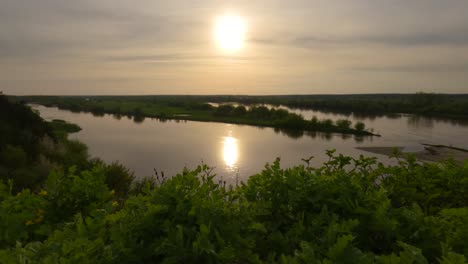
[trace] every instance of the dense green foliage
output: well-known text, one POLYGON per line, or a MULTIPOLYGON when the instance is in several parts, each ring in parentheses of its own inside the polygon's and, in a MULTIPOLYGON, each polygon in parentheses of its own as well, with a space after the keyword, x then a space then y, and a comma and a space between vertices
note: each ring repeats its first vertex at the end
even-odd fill
POLYGON ((219 185, 206 166, 184 172, 158 184, 149 184, 122 200, 116 199, 115 194, 106 183, 104 169, 100 164, 79 173, 74 169, 52 171, 40 190, 33 192, 25 190, 15 194, 4 183, 0 184, 0 259, 8 263, 205 263, 465 263, 468 255, 468 164, 461 166, 451 162, 439 164, 419 164, 412 159, 402 160, 398 166, 376 166, 374 159, 364 158, 354 159, 329 152, 330 160, 319 168, 302 166, 282 170, 279 160, 265 167, 264 171, 249 178, 247 183, 234 187, 219 185))
POLYGON ((78 112, 82 111, 92 113, 96 115, 112 114, 118 117, 125 115, 134 118, 134 122, 141 122, 146 117, 165 119, 204 121, 231 123, 268 127, 292 131, 313 131, 331 133, 353 134, 363 136, 369 136, 374 134, 366 130, 364 125, 361 130, 354 128, 348 119, 341 121, 336 124, 329 120, 318 120, 314 118, 311 120, 305 120, 302 116, 283 109, 268 108, 264 106, 252 106, 248 108, 241 106, 237 106, 230 104, 222 104, 219 106, 212 106, 205 101, 201 100, 196 97, 174 96, 155 96, 131 97, 127 96, 123 97, 114 96, 80 97, 22 97, 24 100, 49 106, 56 106, 60 108, 78 112))
POLYGON ((7 144, 18 146, 28 154, 29 158, 36 158, 39 152, 39 142, 42 137, 51 135, 51 128, 45 124, 39 116, 23 105, 19 103, 9 103, 5 96, 0 95, 0 150, 4 150, 7 144))
MULTIPOLYGON (((0 180, 0 263, 444 263, 466 263, 468 255, 468 163, 461 165, 451 161, 440 163, 421 163, 410 157, 398 160, 398 165, 388 166, 378 164, 375 158, 353 158, 328 152, 329 161, 316 168, 307 164, 287 169, 281 168, 279 160, 265 166, 264 170, 238 186, 221 185, 210 168, 204 165, 192 170, 187 169, 172 178, 157 177, 135 182, 131 173, 120 164, 107 165, 98 160, 87 160, 86 150, 49 154, 57 161, 47 172, 45 179, 15 189, 17 178, 13 173, 0 180)), ((9 148, 10 153, 1 159, 1 167, 11 157, 29 155, 20 145, 7 141, 2 150, 9 148)), ((41 141, 42 129, 39 134, 30 132, 38 138, 38 156, 45 156, 41 141)), ((50 134, 60 145, 69 142, 66 137, 59 138, 52 129, 50 134)), ((2 127, 13 126, 12 121, 2 119, 2 127)), ((50 126, 39 118, 37 124, 50 126)), ((16 163, 17 169, 26 164, 16 163)))
POLYGON ((47 176, 49 169, 49 164, 46 162, 41 162, 49 153, 44 142, 48 138, 52 143, 54 139, 51 127, 46 123, 36 114, 22 104, 10 104, 4 96, 0 96, 0 179, 5 180, 15 178, 14 190, 19 190, 25 187, 30 187, 34 186, 47 176))

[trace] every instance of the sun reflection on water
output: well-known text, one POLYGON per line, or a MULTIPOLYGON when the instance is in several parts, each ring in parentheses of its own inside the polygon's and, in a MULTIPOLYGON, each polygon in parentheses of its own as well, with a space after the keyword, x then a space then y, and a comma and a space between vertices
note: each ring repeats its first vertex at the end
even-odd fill
POLYGON ((238 160, 239 153, 238 146, 238 140, 230 135, 232 134, 230 133, 229 132, 229 136, 223 138, 223 144, 222 153, 224 162, 227 168, 232 171, 236 169, 238 160))

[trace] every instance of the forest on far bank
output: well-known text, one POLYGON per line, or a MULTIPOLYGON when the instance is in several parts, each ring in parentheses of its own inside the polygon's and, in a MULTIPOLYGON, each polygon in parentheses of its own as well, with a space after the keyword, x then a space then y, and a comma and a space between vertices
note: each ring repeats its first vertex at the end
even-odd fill
POLYGON ((468 119, 468 94, 443 94, 419 92, 412 94, 355 94, 333 95, 283 95, 261 96, 216 96, 204 98, 206 100, 217 102, 237 102, 245 104, 261 104, 284 105, 293 108, 319 110, 340 113, 354 113, 364 115, 400 114, 398 113, 415 114, 434 117, 468 119))
MULTIPOLYGON (((434 117, 464 119, 468 118, 468 94, 443 94, 418 92, 411 94, 355 94, 333 95, 275 95, 261 96, 239 95, 154 95, 128 96, 70 96, 73 98, 91 98, 103 100, 124 100, 129 101, 136 100, 148 102, 151 101, 161 101, 176 103, 204 103, 208 102, 219 103, 237 103, 247 105, 255 105, 268 104, 277 106, 281 105, 293 108, 318 110, 339 113, 354 113, 362 115, 377 115, 407 113, 434 117)), ((19 100, 49 102, 55 98, 54 96, 27 96, 23 97, 18 97, 19 100)))

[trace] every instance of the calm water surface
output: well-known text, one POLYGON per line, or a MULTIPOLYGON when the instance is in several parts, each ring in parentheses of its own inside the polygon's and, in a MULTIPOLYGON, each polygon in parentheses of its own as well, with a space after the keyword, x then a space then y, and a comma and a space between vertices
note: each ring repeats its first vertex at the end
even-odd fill
POLYGON ((83 130, 69 136, 73 139, 77 139, 86 144, 92 157, 98 157, 107 162, 119 161, 134 171, 137 177, 150 176, 154 170, 163 171, 167 175, 173 175, 181 171, 184 167, 193 168, 202 162, 215 167, 215 172, 227 181, 244 180, 249 176, 261 171, 265 163, 274 161, 276 157, 280 157, 283 166, 293 166, 301 163, 301 158, 315 156, 311 163, 317 166, 327 160, 325 150, 334 148, 340 153, 353 156, 365 155, 379 157, 380 161, 387 163, 392 162, 384 156, 361 151, 355 148, 361 146, 402 146, 410 150, 421 150, 421 143, 429 143, 451 145, 468 148, 468 124, 462 122, 438 120, 405 115, 394 117, 360 117, 352 115, 342 115, 306 110, 290 110, 303 115, 307 120, 315 115, 320 119, 328 118, 333 120, 346 119, 363 122, 383 137, 358 138, 347 135, 335 135, 316 133, 288 133, 277 131, 271 128, 260 128, 249 126, 204 122, 180 121, 162 121, 147 118, 142 122, 136 122, 126 117, 119 118, 109 115, 98 117, 88 113, 75 113, 55 108, 34 105, 33 108, 39 111, 41 116, 46 120, 61 119, 78 124, 83 130))

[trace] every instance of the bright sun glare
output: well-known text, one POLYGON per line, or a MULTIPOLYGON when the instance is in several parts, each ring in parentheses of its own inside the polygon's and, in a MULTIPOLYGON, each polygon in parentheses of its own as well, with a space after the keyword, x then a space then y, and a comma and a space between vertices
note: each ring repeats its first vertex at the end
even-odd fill
POLYGON ((234 51, 238 50, 242 48, 244 44, 245 35, 247 27, 245 20, 241 17, 236 15, 224 15, 216 18, 215 29, 215 36, 218 46, 222 49, 228 51, 234 51))
POLYGON ((234 169, 237 162, 239 153, 238 150, 238 143, 237 139, 231 136, 227 136, 229 137, 224 137, 223 142, 223 146, 222 151, 224 162, 228 169, 234 169))

